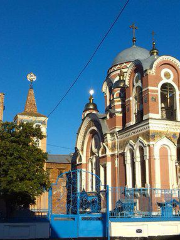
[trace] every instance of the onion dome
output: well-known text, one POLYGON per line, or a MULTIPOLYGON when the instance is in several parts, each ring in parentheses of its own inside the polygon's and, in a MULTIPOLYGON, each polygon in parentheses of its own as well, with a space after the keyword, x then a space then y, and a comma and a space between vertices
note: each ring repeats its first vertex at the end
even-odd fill
POLYGON ((92 90, 90 90, 90 93, 89 102, 86 104, 83 112, 91 110, 94 111, 98 111, 97 106, 93 101, 94 100, 93 95, 94 91, 92 90))
POLYGON ((114 60, 112 66, 115 65, 127 62, 133 61, 137 59, 139 60, 143 60, 149 57, 150 55, 149 51, 147 49, 139 47, 135 45, 133 45, 133 46, 124 50, 117 55, 114 60))
POLYGON ((155 42, 153 41, 152 45, 153 43, 153 48, 151 49, 150 53, 151 57, 153 54, 154 56, 158 55, 159 51, 157 50, 155 46, 155 42))

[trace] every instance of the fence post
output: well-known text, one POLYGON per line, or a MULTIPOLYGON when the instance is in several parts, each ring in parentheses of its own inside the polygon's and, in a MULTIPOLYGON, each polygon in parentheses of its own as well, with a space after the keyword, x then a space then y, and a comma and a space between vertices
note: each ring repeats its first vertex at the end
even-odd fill
POLYGON ((49 221, 51 221, 52 207, 52 187, 50 187, 48 194, 48 217, 49 221))
POLYGON ((106 196, 106 231, 107 239, 110 240, 110 231, 109 226, 110 228, 109 219, 109 185, 107 185, 106 196))
POLYGON ((79 224, 80 218, 79 212, 80 206, 80 170, 77 170, 77 239, 79 236, 79 228, 80 222, 79 224))

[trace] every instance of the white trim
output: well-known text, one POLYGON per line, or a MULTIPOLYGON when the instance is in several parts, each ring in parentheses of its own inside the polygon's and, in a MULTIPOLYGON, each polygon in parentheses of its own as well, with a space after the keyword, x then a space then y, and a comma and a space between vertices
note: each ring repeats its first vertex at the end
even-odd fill
POLYGON ((172 71, 170 69, 166 68, 164 68, 163 70, 162 68, 161 75, 162 79, 166 81, 170 81, 173 80, 173 76, 174 78, 172 71), (164 75, 165 72, 168 72, 170 75, 170 79, 167 79, 164 75))
MULTIPOLYGON (((132 175, 133 171, 132 166, 132 161, 135 161, 134 148, 135 145, 133 141, 131 139, 127 145, 126 144, 125 151, 125 158, 126 174, 126 180, 127 186, 128 188, 132 188, 133 187, 132 184, 132 179, 133 179, 132 175), (131 154, 133 153, 134 157, 134 159, 131 158, 131 154)), ((135 169, 135 174, 136 172, 136 163, 134 163, 135 169)), ((135 181, 135 186, 136 184, 136 183, 135 181)), ((136 181, 136 177, 135 180, 136 181)))
POLYGON ((143 89, 143 91, 150 90, 158 90, 158 88, 156 87, 147 87, 143 89))
POLYGON ((149 118, 153 118, 158 119, 159 118, 159 114, 156 114, 150 113, 148 114, 147 114, 143 116, 143 120, 145 120, 149 118))
POLYGON ((142 138, 138 138, 138 140, 135 145, 134 155, 136 160, 136 182, 137 188, 144 187, 142 186, 141 185, 141 174, 142 176, 141 171, 142 169, 140 159, 140 155, 139 148, 142 147, 144 152, 144 157, 143 161, 145 161, 145 165, 146 173, 145 172, 146 179, 146 183, 145 183, 146 185, 149 184, 149 167, 148 163, 149 155, 147 144, 142 138))
MULTIPOLYGON (((98 130, 95 126, 94 126, 90 128, 87 133, 85 137, 84 146, 82 156, 82 163, 86 163, 87 151, 87 145, 90 135, 90 133, 93 129, 95 131, 99 138, 99 142, 101 142, 101 138, 100 134, 98 130)), ((93 139, 92 140, 93 142, 93 139)))
POLYGON ((169 56, 167 56, 165 55, 160 57, 154 62, 153 67, 151 70, 148 70, 148 74, 150 74, 155 75, 157 66, 161 61, 169 61, 176 65, 176 67, 180 69, 180 63, 176 58, 169 56))

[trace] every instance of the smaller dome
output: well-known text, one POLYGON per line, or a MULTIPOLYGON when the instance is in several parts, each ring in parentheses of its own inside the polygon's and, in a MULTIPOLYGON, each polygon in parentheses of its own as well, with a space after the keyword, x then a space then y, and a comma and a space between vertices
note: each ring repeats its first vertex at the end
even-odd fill
POLYGON ((93 110, 98 111, 97 106, 95 103, 87 103, 85 106, 84 111, 93 110))
POLYGON ((133 46, 124 50, 117 55, 114 60, 112 66, 115 65, 122 63, 123 63, 136 60, 136 59, 141 60, 143 60, 149 57, 150 55, 149 51, 146 49, 133 45, 133 46))
POLYGON ((89 102, 86 104, 83 112, 90 110, 98 111, 97 106, 93 101, 93 97, 94 96, 90 95, 89 102))

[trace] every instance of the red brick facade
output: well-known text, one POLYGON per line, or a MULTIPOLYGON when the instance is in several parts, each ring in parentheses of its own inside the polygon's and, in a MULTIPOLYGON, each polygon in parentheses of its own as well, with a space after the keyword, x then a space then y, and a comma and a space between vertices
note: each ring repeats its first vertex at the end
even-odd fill
MULTIPOLYGON (((102 90, 105 98, 105 114, 101 114, 96 111, 94 112, 87 110, 83 117, 83 121, 79 129, 76 143, 77 157, 73 164, 77 168, 86 170, 96 174, 101 178, 102 184, 106 183, 111 187, 120 186, 143 188, 147 187, 175 189, 179 187, 179 147, 180 117, 179 90, 180 92, 180 62, 176 59, 170 56, 159 56, 140 47, 134 46, 118 54, 114 61, 115 64, 108 70, 107 76, 103 84, 102 90)), ((81 184, 92 190, 90 179, 85 179, 81 184)))

